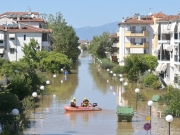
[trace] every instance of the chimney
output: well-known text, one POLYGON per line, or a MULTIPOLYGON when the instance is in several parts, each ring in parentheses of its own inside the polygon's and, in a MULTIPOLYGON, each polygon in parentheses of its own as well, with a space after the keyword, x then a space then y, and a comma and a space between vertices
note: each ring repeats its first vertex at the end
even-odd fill
POLYGON ((124 17, 122 17, 122 22, 124 22, 124 17))

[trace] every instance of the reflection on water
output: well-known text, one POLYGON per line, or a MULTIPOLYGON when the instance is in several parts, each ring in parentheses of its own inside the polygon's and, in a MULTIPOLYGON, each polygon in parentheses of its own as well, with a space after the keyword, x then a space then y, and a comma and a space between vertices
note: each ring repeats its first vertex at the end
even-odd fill
MULTIPOLYGON (((142 89, 139 87, 144 100, 142 101, 138 101, 137 110, 133 117, 132 122, 117 122, 116 109, 117 105, 136 107, 136 93, 134 92, 135 88, 140 85, 129 83, 127 90, 120 86, 119 79, 115 79, 109 76, 109 73, 104 69, 99 68, 93 61, 91 57, 86 53, 82 53, 80 57, 80 63, 77 71, 73 71, 73 74, 58 74, 54 79, 52 74, 47 74, 49 80, 52 83, 45 88, 50 91, 46 91, 44 96, 43 105, 39 96, 40 100, 37 104, 35 115, 31 112, 31 128, 30 128, 23 132, 26 134, 46 134, 81 135, 138 135, 146 135, 147 132, 143 129, 143 125, 148 122, 150 122, 145 120, 145 116, 149 116, 150 110, 146 102, 151 99, 154 94, 158 94, 164 91, 156 91, 148 89, 142 89), (73 97, 76 97, 77 101, 77 105, 81 105, 80 104, 85 96, 93 103, 97 103, 104 110, 96 112, 68 112, 64 111, 64 106, 70 103, 70 102, 73 97)), ((160 119, 157 111, 161 110, 161 111, 165 110, 166 106, 159 105, 158 103, 154 103, 154 105, 152 108, 152 119, 151 117, 152 129, 148 133, 152 135, 158 135, 167 134, 168 130, 168 124, 165 120, 164 115, 160 119)), ((171 133, 175 135, 180 132, 180 119, 174 118, 174 120, 171 124, 171 133)))

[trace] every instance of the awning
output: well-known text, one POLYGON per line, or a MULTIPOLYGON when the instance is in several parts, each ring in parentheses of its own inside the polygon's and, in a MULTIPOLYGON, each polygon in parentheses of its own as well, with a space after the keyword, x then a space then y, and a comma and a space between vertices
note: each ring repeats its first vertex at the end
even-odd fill
POLYGON ((1 33, 0 36, 0 40, 4 40, 4 34, 1 33))
POLYGON ((161 66, 160 70, 161 68, 161 71, 165 72, 165 71, 167 67, 167 63, 165 63, 161 66))
POLYGON ((154 34, 158 34, 158 30, 159 24, 156 24, 155 28, 154 29, 154 34))
POLYGON ((175 29, 176 22, 174 22, 171 24, 170 31, 171 33, 174 32, 174 27, 175 29))
POLYGON ((169 45, 166 49, 166 51, 172 51, 173 49, 173 45, 169 45))
POLYGON ((159 63, 156 69, 157 72, 160 72, 160 69, 162 65, 162 63, 159 63))
POLYGON ((9 38, 15 38, 15 34, 9 34, 9 38))
POLYGON ((0 54, 3 54, 4 50, 4 48, 0 48, 0 54))
POLYGON ((163 44, 163 50, 167 50, 167 48, 171 45, 169 44, 163 44))
POLYGON ((130 53, 133 54, 144 54, 144 48, 130 48, 130 53))

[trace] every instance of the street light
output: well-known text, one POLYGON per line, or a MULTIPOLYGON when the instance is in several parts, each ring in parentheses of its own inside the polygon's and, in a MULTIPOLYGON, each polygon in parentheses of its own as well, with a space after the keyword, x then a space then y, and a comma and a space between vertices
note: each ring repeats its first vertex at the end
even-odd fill
POLYGON ((14 126, 15 132, 16 134, 17 132, 16 128, 17 130, 16 126, 17 128, 16 123, 16 116, 19 114, 19 110, 15 108, 15 109, 12 110, 12 115, 14 116, 15 120, 14 126))
POLYGON ((121 74, 119 74, 120 78, 122 78, 124 76, 121 74))
POLYGON ((122 102, 122 83, 124 79, 122 78, 120 78, 121 88, 121 104, 122 102))
POLYGON ((115 73, 113 74, 114 78, 114 86, 115 84, 115 80, 116 74, 115 73))
POLYGON ((14 70, 15 74, 16 75, 18 71, 19 70, 14 70))
POLYGON ((109 72, 109 69, 106 70, 109 72))
POLYGON ((152 70, 148 69, 148 72, 151 73, 151 71, 152 70))
POLYGON ((37 93, 35 92, 33 92, 32 95, 34 98, 34 115, 35 113, 35 98, 37 97, 37 93))
POLYGON ((42 86, 44 85, 40 86, 40 88, 42 96, 42 105, 43 103, 43 94, 44 86, 42 86))
POLYGON ((137 92, 136 97, 136 110, 137 112, 137 107, 138 95, 140 91, 140 89, 138 88, 136 88, 135 91, 136 94, 137 92))
POLYGON ((47 79, 46 84, 49 85, 50 83, 49 79, 48 81, 47 79))
POLYGON ((170 124, 173 120, 173 119, 172 115, 167 115, 165 119, 166 119, 166 120, 169 124, 169 135, 170 135, 170 124))
POLYGON ((151 108, 153 104, 153 101, 151 100, 149 100, 148 103, 147 103, 150 108, 150 125, 151 123, 151 108))

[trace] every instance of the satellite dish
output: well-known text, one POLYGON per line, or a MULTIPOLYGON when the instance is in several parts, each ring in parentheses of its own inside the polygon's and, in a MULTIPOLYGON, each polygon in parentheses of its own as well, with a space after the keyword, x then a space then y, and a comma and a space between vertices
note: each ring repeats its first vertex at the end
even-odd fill
POLYGON ((34 18, 34 14, 31 14, 31 18, 34 18))

